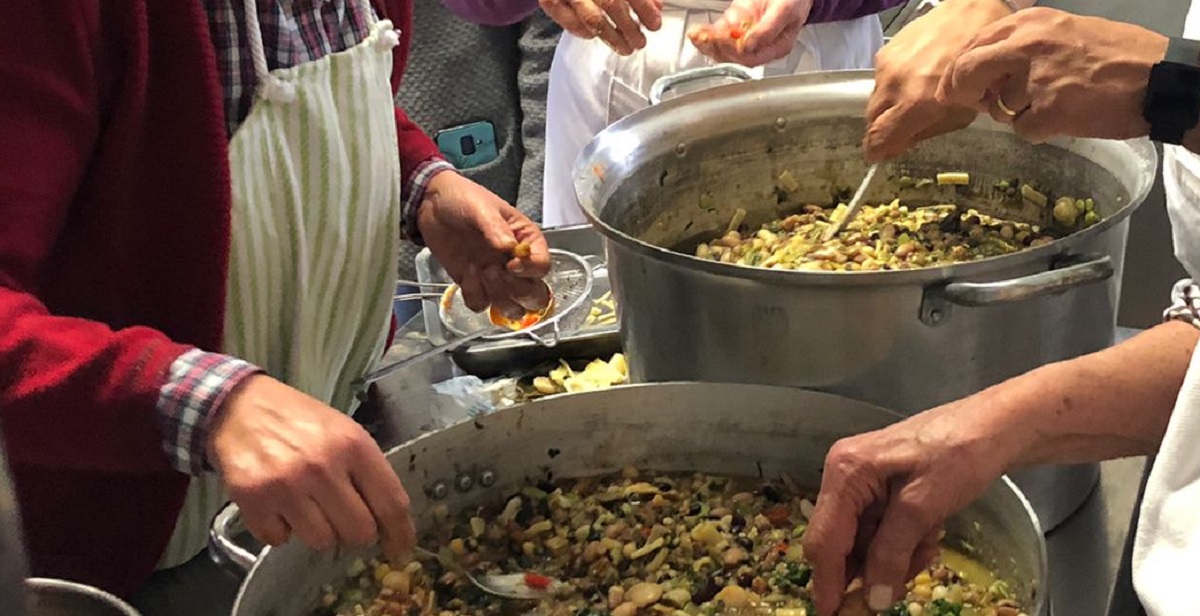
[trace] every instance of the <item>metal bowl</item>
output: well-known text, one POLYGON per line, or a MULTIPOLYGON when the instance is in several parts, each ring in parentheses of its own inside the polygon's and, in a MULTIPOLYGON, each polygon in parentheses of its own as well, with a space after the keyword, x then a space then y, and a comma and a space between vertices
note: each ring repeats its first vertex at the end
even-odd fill
MULTIPOLYGON (((662 472, 695 471, 738 476, 773 476, 786 471, 799 485, 816 489, 827 450, 838 438, 887 426, 900 416, 877 407, 831 395, 780 387, 689 383, 624 386, 600 392, 555 396, 507 409, 418 438, 389 452, 388 457, 409 491, 418 528, 429 526, 434 505, 445 505, 452 512, 501 499, 532 479, 591 476, 631 466, 662 472)), ((1048 610, 1046 550, 1038 520, 1026 500, 1008 479, 1001 479, 981 498, 947 523, 949 542, 970 541, 977 558, 1005 578, 1017 582, 1015 589, 1030 614, 1044 616, 1048 610)), ((355 558, 378 555, 378 549, 318 553, 294 542, 253 555, 237 547, 230 539, 235 510, 229 508, 216 518, 211 547, 223 560, 243 563, 249 570, 232 613, 236 616, 303 613, 319 599, 323 585, 342 581, 355 558)))

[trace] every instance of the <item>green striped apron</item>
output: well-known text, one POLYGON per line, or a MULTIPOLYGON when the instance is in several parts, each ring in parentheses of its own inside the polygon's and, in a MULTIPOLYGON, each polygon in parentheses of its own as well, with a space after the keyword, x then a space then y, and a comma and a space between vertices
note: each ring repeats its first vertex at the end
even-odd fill
MULTIPOLYGON (((280 380, 349 414, 357 406, 354 382, 366 373, 383 351, 391 313, 400 222, 401 179, 391 86, 392 51, 399 39, 390 21, 375 21, 367 38, 355 47, 296 67, 267 72, 254 0, 244 2, 247 30, 260 87, 254 106, 229 143, 233 196, 231 256, 227 287, 224 352, 256 364, 280 380)), ((211 518, 228 499, 216 474, 194 478, 160 569, 179 565, 203 551, 211 518)), ((365 14, 374 15, 368 0, 360 0, 365 14)))

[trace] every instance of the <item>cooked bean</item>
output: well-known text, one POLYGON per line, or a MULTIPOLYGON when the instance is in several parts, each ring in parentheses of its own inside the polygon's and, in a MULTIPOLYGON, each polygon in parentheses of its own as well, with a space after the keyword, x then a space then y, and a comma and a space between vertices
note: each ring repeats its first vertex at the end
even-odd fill
POLYGON ((625 602, 613 609, 610 616, 633 616, 637 613, 638 607, 637 605, 631 602, 625 602))
POLYGON ((660 584, 643 582, 635 585, 630 588, 627 594, 627 599, 631 602, 639 607, 645 607, 657 602, 663 595, 663 589, 660 584))

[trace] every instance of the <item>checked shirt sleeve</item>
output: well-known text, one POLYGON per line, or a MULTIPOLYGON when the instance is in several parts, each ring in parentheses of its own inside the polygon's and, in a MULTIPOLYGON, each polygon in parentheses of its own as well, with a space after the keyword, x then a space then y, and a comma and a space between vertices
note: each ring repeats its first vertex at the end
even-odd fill
POLYGON ((171 365, 167 382, 161 388, 158 402, 159 422, 162 430, 164 448, 176 469, 192 475, 197 475, 206 470, 210 470, 205 451, 209 427, 212 418, 227 396, 247 377, 262 372, 259 368, 247 362, 229 356, 192 349, 179 356, 171 365))
POLYGON ((1191 279, 1182 279, 1174 285, 1171 295, 1171 306, 1164 311, 1164 321, 1178 320, 1186 322, 1200 328, 1200 287, 1191 279))
POLYGON ((424 245, 417 223, 419 208, 431 179, 440 172, 447 171, 455 171, 455 167, 443 159, 439 158, 431 158, 421 163, 410 173, 402 191, 402 210, 403 214, 402 233, 405 238, 418 245, 424 245))

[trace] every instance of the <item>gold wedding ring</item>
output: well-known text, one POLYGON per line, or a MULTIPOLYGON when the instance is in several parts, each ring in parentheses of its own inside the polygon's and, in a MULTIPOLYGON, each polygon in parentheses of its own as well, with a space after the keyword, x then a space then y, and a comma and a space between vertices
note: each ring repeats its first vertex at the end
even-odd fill
POLYGON ((1017 117, 1021 112, 1015 111, 1005 104, 1001 97, 998 94, 996 97, 996 103, 1001 112, 1011 118, 1017 117))

